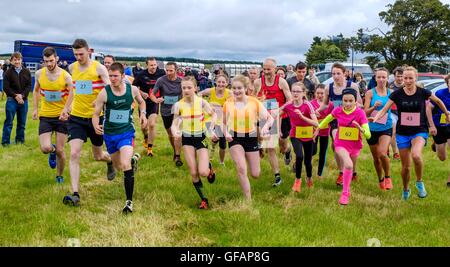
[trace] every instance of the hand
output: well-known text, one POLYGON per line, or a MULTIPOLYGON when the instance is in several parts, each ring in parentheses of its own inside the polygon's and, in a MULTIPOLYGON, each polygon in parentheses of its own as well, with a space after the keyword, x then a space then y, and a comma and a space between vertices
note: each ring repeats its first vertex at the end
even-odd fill
POLYGON ((232 142, 233 141, 233 137, 227 132, 225 132, 225 135, 224 133, 226 139, 228 142, 232 142))
POLYGON ((374 107, 378 107, 382 105, 382 102, 380 101, 376 101, 374 105, 374 107))
POLYGON ((103 130, 103 125, 98 124, 100 125, 95 125, 94 129, 95 129, 96 134, 101 135, 103 135, 104 131, 103 130))
POLYGON ((34 111, 33 109, 32 118, 33 120, 37 120, 38 118, 38 111, 36 108, 34 111))
POLYGON ((141 128, 146 128, 147 126, 147 119, 145 114, 141 113, 140 120, 141 128))
POLYGON ((314 143, 315 141, 315 140, 318 135, 320 131, 319 127, 318 129, 317 127, 313 134, 313 138, 312 136, 314 143))
POLYGON ((69 113, 66 108, 64 108, 61 113, 59 117, 59 120, 64 121, 68 120, 69 116, 69 113))
POLYGON ((22 101, 23 104, 23 98, 21 94, 17 94, 15 95, 15 99, 20 105, 22 101))
POLYGON ((298 116, 302 119, 304 119, 303 113, 299 110, 297 108, 294 112, 298 115, 300 115, 298 116))
POLYGON ((320 112, 317 111, 319 110, 315 110, 315 114, 317 118, 320 118, 321 116, 320 112))
POLYGON ((429 131, 432 136, 436 136, 437 134, 437 130, 435 126, 434 125, 429 127, 429 131))
POLYGON ((374 117, 369 117, 367 118, 369 122, 375 122, 374 119, 374 117))
POLYGON ((149 98, 149 94, 141 91, 142 92, 140 92, 143 99, 148 99, 149 98))
POLYGON ((211 140, 214 142, 217 142, 219 139, 217 136, 215 131, 213 127, 212 129, 209 129, 209 132, 211 136, 211 140))
POLYGON ((164 102, 164 98, 162 96, 161 98, 157 98, 156 101, 157 104, 159 104, 163 102, 164 102))
POLYGON ((358 128, 359 128, 360 131, 364 131, 363 130, 360 125, 360 124, 355 121, 352 121, 352 124, 356 126, 358 128))

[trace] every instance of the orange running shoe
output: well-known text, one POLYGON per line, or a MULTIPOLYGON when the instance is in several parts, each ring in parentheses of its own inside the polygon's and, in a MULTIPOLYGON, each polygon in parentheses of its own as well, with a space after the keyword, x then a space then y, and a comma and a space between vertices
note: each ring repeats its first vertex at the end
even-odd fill
POLYGON ((341 186, 343 185, 343 174, 344 173, 340 172, 338 177, 336 181, 336 185, 341 186))
POLYGON ((312 178, 308 178, 306 179, 307 183, 307 186, 308 188, 312 188, 313 186, 313 182, 312 178))
POLYGON ((153 157, 154 155, 152 149, 152 147, 147 147, 147 156, 149 156, 153 157))
POLYGON ((208 203, 207 199, 203 199, 201 202, 201 203, 198 208, 201 209, 208 209, 208 203))
POLYGON ((382 191, 386 190, 386 179, 382 179, 384 180, 379 181, 379 187, 382 191))
POLYGON ((143 140, 142 144, 145 149, 149 148, 148 147, 148 145, 146 141, 147 140, 143 140))
POLYGON ((384 179, 385 183, 385 189, 387 190, 391 190, 393 188, 392 179, 390 178, 386 178, 384 179))
POLYGON ((295 179, 294 186, 293 184, 292 190, 295 192, 299 192, 297 193, 301 192, 301 188, 302 180, 300 179, 295 179))

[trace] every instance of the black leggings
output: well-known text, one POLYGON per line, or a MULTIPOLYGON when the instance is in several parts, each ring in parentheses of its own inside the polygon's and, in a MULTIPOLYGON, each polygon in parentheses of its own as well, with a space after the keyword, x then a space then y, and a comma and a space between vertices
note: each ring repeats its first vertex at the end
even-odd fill
POLYGON ((296 160, 295 164, 296 170, 296 178, 301 178, 302 165, 303 159, 304 161, 305 167, 306 169, 307 177, 312 177, 312 165, 313 145, 313 141, 303 142, 296 138, 292 137, 290 139, 296 155, 296 160))
POLYGON ((313 156, 317 154, 317 145, 320 141, 319 161, 318 171, 317 174, 318 176, 322 176, 324 167, 325 167, 327 150, 328 148, 329 137, 327 136, 317 136, 315 142, 313 146, 313 156))

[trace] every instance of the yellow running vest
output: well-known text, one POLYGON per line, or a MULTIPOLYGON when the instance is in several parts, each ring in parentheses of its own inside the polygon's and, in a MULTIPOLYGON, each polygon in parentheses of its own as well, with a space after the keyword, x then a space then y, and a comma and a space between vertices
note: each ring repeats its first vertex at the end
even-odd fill
MULTIPOLYGON (((216 89, 217 88, 213 87, 210 92, 209 101, 208 101, 213 109, 216 113, 217 117, 217 124, 222 124, 222 115, 223 111, 222 110, 223 106, 227 99, 231 98, 231 90, 227 89, 224 89, 224 93, 222 97, 218 98, 216 94, 216 89)), ((211 118, 208 114, 205 114, 205 121, 208 122, 212 119, 211 118)))
POLYGON ((248 100, 246 104, 240 103, 238 104, 243 106, 239 107, 241 108, 236 107, 236 104, 233 99, 227 100, 223 107, 223 111, 227 116, 227 122, 228 130, 238 133, 252 133, 256 131, 256 124, 258 120, 261 111, 263 107, 261 102, 255 97, 248 96, 248 100))
POLYGON ((190 135, 195 135, 200 134, 205 131, 205 126, 204 115, 202 105, 202 98, 194 95, 194 103, 187 103, 183 97, 179 102, 179 109, 180 115, 182 119, 182 126, 181 128, 183 133, 190 135))
POLYGON ((74 90, 74 99, 73 99, 71 115, 72 115, 84 118, 92 118, 94 111, 94 102, 99 92, 103 89, 105 85, 103 80, 99 76, 96 69, 98 64, 101 64, 96 61, 92 61, 90 65, 87 69, 82 72, 79 69, 79 63, 75 62, 73 66, 72 75, 74 90))
POLYGON ((40 76, 38 80, 40 87, 40 100, 39 117, 51 117, 49 118, 59 117, 66 102, 67 98, 69 94, 65 80, 66 74, 69 75, 66 71, 61 69, 61 73, 55 81, 50 81, 46 75, 47 69, 43 68, 40 76))

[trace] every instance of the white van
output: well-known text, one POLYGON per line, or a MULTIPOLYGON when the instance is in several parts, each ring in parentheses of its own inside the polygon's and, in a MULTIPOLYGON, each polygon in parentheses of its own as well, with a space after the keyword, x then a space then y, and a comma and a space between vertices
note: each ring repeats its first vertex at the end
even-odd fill
MULTIPOLYGON (((358 72, 363 73, 373 73, 373 71, 369 65, 367 64, 359 64, 353 63, 354 73, 358 72)), ((352 70, 352 63, 350 62, 338 62, 345 66, 346 69, 348 70, 352 70)), ((331 72, 332 65, 335 63, 326 63, 325 65, 325 69, 322 71, 331 72)))

